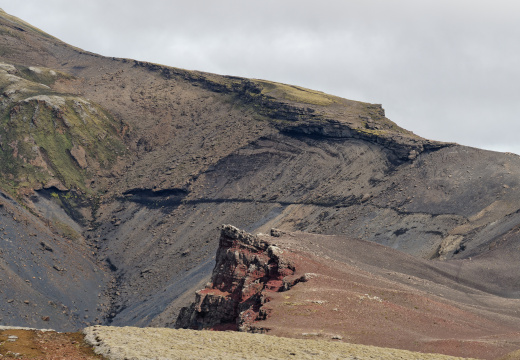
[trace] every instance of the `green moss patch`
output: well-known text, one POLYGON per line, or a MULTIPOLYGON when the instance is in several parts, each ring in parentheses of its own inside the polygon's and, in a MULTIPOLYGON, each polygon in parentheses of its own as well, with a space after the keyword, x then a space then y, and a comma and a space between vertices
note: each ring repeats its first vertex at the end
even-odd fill
POLYGON ((58 220, 54 220, 53 222, 53 226, 58 233, 63 237, 68 239, 74 241, 78 240, 81 236, 79 233, 70 226, 58 220))
POLYGON ((121 125, 107 112, 97 105, 78 97, 53 92, 45 83, 49 84, 59 78, 68 75, 41 68, 9 68, 10 64, 4 64, 3 71, 0 71, 0 91, 6 94, 0 100, 0 185, 14 194, 21 188, 41 188, 50 182, 60 184, 69 189, 78 189, 87 194, 86 179, 95 175, 97 171, 110 169, 119 156, 123 156, 126 150, 119 132, 121 125))
POLYGON ((334 103, 334 97, 321 92, 300 87, 262 80, 256 80, 254 81, 262 86, 262 94, 286 100, 303 103, 324 106, 330 105, 334 103))
POLYGON ((42 84, 49 86, 53 84, 59 79, 72 79, 73 76, 60 71, 50 69, 41 67, 31 67, 17 66, 19 76, 29 81, 42 84))

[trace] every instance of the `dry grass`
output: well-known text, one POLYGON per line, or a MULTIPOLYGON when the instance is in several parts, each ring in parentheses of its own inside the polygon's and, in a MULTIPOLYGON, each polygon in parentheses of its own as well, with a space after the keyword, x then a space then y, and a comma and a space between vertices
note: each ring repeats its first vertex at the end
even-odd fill
POLYGON ((279 98, 291 101, 324 106, 330 105, 334 103, 333 96, 325 94, 325 93, 296 86, 261 80, 254 80, 261 85, 263 94, 270 95, 276 98, 279 98))
POLYGON ((328 341, 293 339, 257 334, 234 332, 224 332, 180 330, 161 328, 105 327, 98 326, 85 329, 86 341, 96 346, 95 351, 112 360, 119 359, 356 359, 360 360, 369 359, 384 359, 388 360, 399 359, 462 359, 444 355, 415 353, 409 351, 349 344, 338 341, 328 341))
POLYGON ((101 360, 102 357, 93 353, 92 349, 84 343, 82 334, 78 333, 60 333, 53 331, 44 331, 10 327, 3 327, 0 330, 0 359, 21 359, 44 360, 101 360), (9 337, 15 337, 10 342, 9 337))

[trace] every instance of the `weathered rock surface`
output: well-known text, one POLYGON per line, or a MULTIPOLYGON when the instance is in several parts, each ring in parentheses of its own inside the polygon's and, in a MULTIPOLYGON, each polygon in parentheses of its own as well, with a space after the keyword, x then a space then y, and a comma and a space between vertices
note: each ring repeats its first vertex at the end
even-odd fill
POLYGON ((226 329, 256 332, 263 332, 264 330, 253 325, 259 320, 265 320, 270 314, 261 307, 270 300, 270 293, 288 290, 297 283, 305 280, 304 276, 300 277, 295 275, 295 269, 290 260, 290 256, 275 245, 258 236, 251 235, 230 225, 223 225, 221 232, 215 266, 210 283, 202 290, 196 291, 196 300, 190 307, 182 308, 176 323, 176 328, 207 329, 222 330, 226 329))

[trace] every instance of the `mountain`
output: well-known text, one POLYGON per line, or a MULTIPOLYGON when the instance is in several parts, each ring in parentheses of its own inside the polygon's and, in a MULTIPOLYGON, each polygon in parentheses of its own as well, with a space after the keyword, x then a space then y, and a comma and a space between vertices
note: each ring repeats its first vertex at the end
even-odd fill
MULTIPOLYGON (((520 157, 424 139, 388 120, 381 105, 349 100, 292 85, 185 70, 135 60, 103 57, 71 46, 10 15, 0 11, 0 83, 1 89, 0 164, 0 201, 2 282, 10 284, 1 294, 3 323, 72 330, 94 323, 143 326, 174 326, 180 308, 189 304, 196 290, 204 287, 214 266, 221 224, 231 224, 252 233, 268 233, 271 228, 325 235, 335 235, 381 244, 409 255, 396 261, 415 261, 443 270, 482 257, 490 259, 463 270, 480 274, 475 278, 468 273, 466 286, 506 299, 518 300, 520 287, 515 271, 518 247, 520 157)), ((349 250, 350 242, 336 242, 338 255, 349 250)), ((450 280, 454 275, 451 270, 441 273, 450 280)), ((325 245, 329 238, 317 238, 325 245)), ((370 266, 379 266, 377 257, 370 266)))

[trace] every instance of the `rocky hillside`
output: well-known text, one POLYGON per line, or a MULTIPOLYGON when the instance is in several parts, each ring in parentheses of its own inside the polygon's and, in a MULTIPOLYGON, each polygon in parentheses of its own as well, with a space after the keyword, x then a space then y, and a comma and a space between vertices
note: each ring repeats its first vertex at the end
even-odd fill
POLYGON ((516 277, 496 278, 495 273, 514 273, 520 257, 510 258, 499 249, 467 260, 428 261, 416 258, 374 243, 341 236, 313 235, 299 232, 285 233, 273 229, 270 235, 252 235, 231 226, 222 226, 217 259, 210 283, 196 293, 195 300, 190 306, 182 309, 176 323, 179 328, 215 330, 235 330, 296 338, 365 344, 483 359, 496 359, 518 349, 520 345, 520 315, 517 311, 520 299, 503 296, 519 289, 516 277))
MULTIPOLYGON (((0 324, 21 325, 42 328, 51 328, 72 330, 86 326, 91 323, 101 322, 110 302, 104 295, 106 286, 110 283, 111 279, 105 268, 95 261, 91 253, 87 251, 86 247, 77 231, 69 221, 65 211, 55 206, 48 206, 52 221, 35 215, 4 194, 0 192, 0 324)), ((38 204, 53 201, 42 198, 38 204)))
MULTIPOLYGON (((520 292, 515 272, 504 272, 518 255, 520 157, 427 140, 402 129, 385 116, 382 106, 344 99, 296 86, 185 70, 127 59, 109 58, 72 47, 4 12, 0 12, 0 114, 0 162, 2 202, 15 209, 0 213, 4 239, 0 244, 5 264, 0 280, 19 283, 20 295, 0 294, 4 317, 13 325, 47 326, 47 310, 38 311, 36 317, 26 318, 26 306, 8 300, 27 301, 31 304, 63 304, 70 310, 49 317, 60 323, 57 329, 76 329, 86 324, 173 326, 181 307, 190 304, 195 290, 205 287, 214 266, 220 224, 232 224, 251 233, 268 232, 271 228, 328 235, 343 235, 382 244, 413 256, 408 258, 447 268, 483 256, 489 259, 484 268, 464 268, 486 276, 485 291, 505 299, 518 299, 520 292), (47 288, 62 290, 64 273, 79 284, 64 291, 45 292, 47 288), (29 287, 39 276, 49 283, 44 287, 29 287), (67 247, 69 256, 57 256, 60 247, 67 247), (505 268, 490 266, 499 258, 505 268), (83 296, 85 285, 90 296, 83 296)), ((338 252, 346 251, 347 243, 337 242, 338 252)), ((258 249, 258 260, 269 255, 258 249)))
POLYGON ((108 169, 116 162, 118 155, 124 155, 125 147, 119 134, 122 126, 115 122, 111 115, 96 105, 82 98, 54 91, 49 87, 58 82, 70 79, 69 75, 45 68, 17 66, 0 62, 0 90, 3 95, 1 99, 2 138, 0 142, 2 187, 14 195, 28 195, 34 190, 53 187, 61 191, 74 190, 86 193, 94 173, 108 169))

